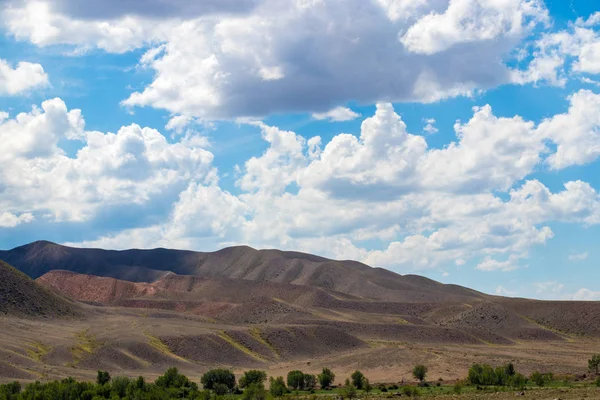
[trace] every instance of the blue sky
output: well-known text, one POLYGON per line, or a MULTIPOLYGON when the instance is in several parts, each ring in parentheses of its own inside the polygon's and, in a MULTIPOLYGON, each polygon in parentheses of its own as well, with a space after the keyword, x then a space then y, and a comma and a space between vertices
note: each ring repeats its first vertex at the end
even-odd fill
POLYGON ((284 8, 275 0, 203 3, 176 1, 166 10, 162 1, 133 2, 125 9, 112 0, 82 10, 76 1, 0 1, 0 144, 0 248, 6 249, 41 239, 77 246, 120 248, 172 247, 209 251, 236 244, 304 251, 340 259, 354 259, 402 273, 418 273, 443 282, 465 285, 488 293, 549 299, 600 300, 597 240, 600 233, 600 9, 590 1, 482 0, 289 0, 284 8))

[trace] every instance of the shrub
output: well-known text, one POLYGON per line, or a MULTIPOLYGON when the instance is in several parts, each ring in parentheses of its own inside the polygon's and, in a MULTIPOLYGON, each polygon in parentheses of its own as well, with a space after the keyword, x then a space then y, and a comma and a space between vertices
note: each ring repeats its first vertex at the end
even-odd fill
POLYGON ((335 374, 328 368, 323 368, 322 373, 318 375, 318 379, 321 389, 325 389, 327 388, 334 382, 335 378, 335 374))
POLYGON ((110 382, 111 378, 109 373, 106 371, 102 371, 98 370, 97 373, 97 378, 96 380, 97 384, 102 385, 106 384, 106 383, 110 382))
POLYGON ((463 385, 461 382, 456 382, 454 386, 453 387, 453 392, 456 394, 460 394, 462 393, 463 385))
POLYGON ((370 383, 369 379, 365 378, 363 378, 362 386, 363 390, 367 393, 370 393, 372 390, 372 386, 370 383))
POLYGON ((160 387, 167 388, 196 388, 197 390, 197 385, 189 380, 185 375, 179 373, 178 369, 174 367, 168 369, 165 373, 156 380, 155 384, 160 387))
POLYGON ((428 370, 426 366, 422 365, 416 365, 413 370, 413 374, 414 378, 422 382, 425 380, 426 376, 428 370))
POLYGON ((600 387, 600 377, 597 377, 594 382, 597 387, 600 387))
POLYGON ((316 376, 311 374, 304 374, 304 389, 310 391, 314 391, 315 387, 316 389, 317 380, 316 376))
POLYGON ((415 387, 409 386, 405 386, 403 387, 402 388, 402 392, 405 396, 410 397, 418 397, 420 393, 419 394, 419 390, 415 387))
POLYGON ((265 371, 257 370, 250 370, 245 372, 241 378, 240 377, 239 384, 240 388, 245 388, 252 384, 262 384, 267 380, 267 375, 265 371))
POLYGON ((378 389, 382 392, 388 392, 388 388, 383 384, 380 384, 378 387, 378 389))
POLYGON ((272 396, 277 397, 281 397, 285 395, 288 391, 283 377, 279 377, 275 378, 271 377, 270 380, 270 392, 272 396))
POLYGON ((222 396, 226 394, 230 391, 230 388, 225 384, 221 383, 217 383, 212 386, 212 389, 217 395, 222 396))
POLYGON ((205 373, 201 378, 201 382, 204 388, 209 390, 213 390, 217 393, 216 386, 221 384, 220 391, 223 392, 223 385, 226 389, 224 394, 230 392, 235 388, 236 382, 235 376, 232 371, 225 369, 212 369, 205 373))
POLYGON ((467 379, 469 383, 473 385, 490 386, 503 386, 512 385, 511 382, 517 374, 512 364, 508 364, 502 367, 492 368, 491 366, 484 364, 473 364, 469 370, 467 379))
POLYGON ((588 366, 589 372, 594 373, 598 375, 600 368, 600 355, 594 355, 588 361, 588 366))
POLYGON ((523 375, 520 373, 515 373, 514 375, 510 377, 509 381, 509 385, 514 388, 522 390, 524 389, 527 382, 527 378, 523 375))
POLYGON ((531 374, 531 375, 530 379, 538 386, 542 387, 548 383, 552 382, 554 376, 550 373, 544 373, 544 374, 537 371, 536 371, 531 374))
POLYGON ((243 394, 243 400, 267 400, 267 393, 262 382, 259 383, 252 383, 247 386, 243 394))
POLYGON ((341 397, 347 399, 351 400, 355 398, 356 398, 357 394, 356 387, 351 383, 349 379, 346 379, 346 380, 345 384, 340 393, 341 397))

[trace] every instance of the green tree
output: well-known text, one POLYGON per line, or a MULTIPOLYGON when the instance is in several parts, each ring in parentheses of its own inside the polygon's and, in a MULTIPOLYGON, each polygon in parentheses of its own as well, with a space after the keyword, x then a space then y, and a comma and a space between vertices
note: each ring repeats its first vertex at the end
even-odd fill
POLYGON ((335 374, 328 368, 323 368, 322 373, 318 375, 319 384, 321 388, 322 389, 326 389, 331 386, 335 379, 335 374))
POLYGON ((252 384, 264 384, 267 378, 267 375, 265 371, 257 370, 250 370, 245 372, 241 378, 240 377, 239 384, 240 388, 244 388, 252 384))
POLYGON ((505 372, 506 375, 510 377, 515 375, 516 372, 515 369, 514 365, 511 363, 507 363, 504 368, 505 372))
POLYGON ((307 390, 311 391, 315 389, 317 384, 317 379, 315 375, 309 374, 304 374, 304 389, 307 390))
POLYGON ((106 384, 106 383, 110 382, 111 378, 109 373, 106 371, 102 371, 98 370, 97 373, 97 378, 96 380, 97 384, 102 385, 106 384))
POLYGON ((509 385, 514 388, 522 390, 524 389, 527 382, 527 378, 523 375, 520 373, 515 373, 514 375, 510 377, 509 381, 509 385))
POLYGON ((537 371, 536 371, 531 374, 531 375, 530 379, 538 386, 542 387, 548 383, 552 382, 554 376, 550 373, 545 373, 543 374, 537 371))
MULTIPOLYGON (((204 388, 204 389, 213 390, 216 392, 216 385, 223 385, 226 389, 224 394, 232 391, 235 387, 236 381, 235 376, 231 370, 225 369, 213 369, 206 372, 201 378, 201 382, 204 388)), ((223 390, 223 387, 220 387, 221 391, 223 390)))
POLYGON ((358 389, 362 389, 363 383, 363 381, 365 378, 364 374, 358 370, 356 370, 351 376, 353 386, 358 389))
POLYGON ((413 370, 413 374, 414 378, 422 382, 425 380, 428 369, 426 366, 422 365, 416 365, 413 370))
POLYGON ((243 396, 243 400, 266 400, 267 396, 267 393, 262 382, 257 383, 250 383, 244 391, 243 396))
POLYGON ((371 384, 370 383, 369 379, 367 379, 366 376, 363 380, 362 385, 363 389, 367 394, 371 392, 373 388, 371 384))
POLYGON ((287 376, 287 384, 289 388, 295 390, 295 391, 302 390, 304 387, 304 374, 303 372, 298 370, 293 370, 295 371, 290 371, 287 376))
POLYGON ((231 390, 226 384, 222 383, 217 383, 213 385, 213 390, 217 396, 222 396, 226 394, 231 390))
POLYGON ((288 391, 283 377, 279 377, 275 378, 271 377, 270 380, 270 391, 272 396, 277 397, 283 397, 288 391))
POLYGON ((356 388, 350 381, 349 379, 346 379, 345 384, 340 393, 340 394, 342 398, 351 400, 357 397, 357 393, 356 388))
POLYGON ((589 372, 594 373, 598 375, 600 368, 600 355, 593 355, 588 361, 588 366, 589 372))

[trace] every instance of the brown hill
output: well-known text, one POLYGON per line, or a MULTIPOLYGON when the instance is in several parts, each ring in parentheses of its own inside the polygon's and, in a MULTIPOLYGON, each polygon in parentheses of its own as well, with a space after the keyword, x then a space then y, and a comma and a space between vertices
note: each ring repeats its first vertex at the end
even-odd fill
POLYGON ((0 260, 0 314, 15 316, 42 317, 75 317, 81 314, 79 307, 31 280, 28 276, 19 271, 8 264, 0 260))
POLYGON ((481 293, 455 285, 445 285, 423 277, 408 275, 402 276, 380 268, 372 268, 356 261, 336 261, 304 253, 273 250, 258 250, 245 246, 232 247, 209 253, 164 249, 115 251, 66 247, 49 242, 39 241, 7 251, 0 251, 0 257, 35 279, 50 271, 59 269, 85 274, 115 278, 135 282, 153 282, 171 272, 181 275, 193 275, 210 278, 227 278, 266 282, 285 283, 323 288, 369 299, 410 302, 465 301, 475 298, 483 298, 481 293))

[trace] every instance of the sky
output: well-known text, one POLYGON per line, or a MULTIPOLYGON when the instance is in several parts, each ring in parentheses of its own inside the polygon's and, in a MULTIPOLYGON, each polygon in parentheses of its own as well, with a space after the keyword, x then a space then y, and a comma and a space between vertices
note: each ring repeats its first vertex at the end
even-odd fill
POLYGON ((0 249, 8 249, 41 239, 72 246, 114 249, 161 247, 210 251, 234 245, 302 251, 337 259, 351 259, 404 274, 417 274, 493 294, 544 299, 600 300, 600 5, 590 0, 289 0, 106 0, 98 3, 81 0, 0 0, 0 249))

